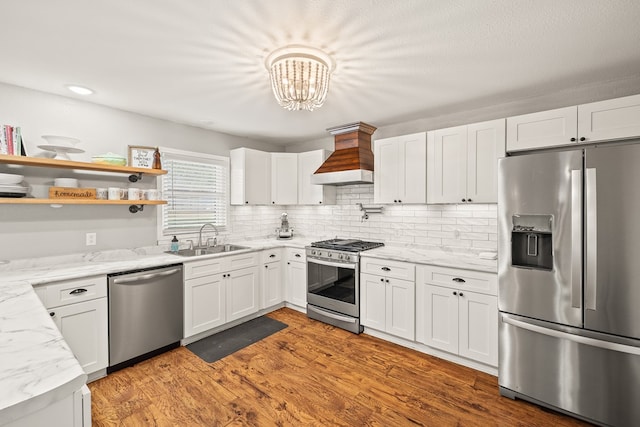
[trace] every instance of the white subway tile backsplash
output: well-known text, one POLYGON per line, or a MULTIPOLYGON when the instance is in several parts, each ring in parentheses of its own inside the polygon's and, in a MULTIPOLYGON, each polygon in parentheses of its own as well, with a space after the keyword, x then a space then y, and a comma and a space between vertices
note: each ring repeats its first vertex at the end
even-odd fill
POLYGON ((350 185, 337 188, 337 205, 285 206, 232 206, 230 212, 230 235, 234 238, 261 238, 267 236, 275 236, 275 229, 280 226, 280 214, 287 211, 290 225, 294 230, 295 235, 318 237, 349 237, 384 241, 390 244, 412 244, 444 247, 460 250, 497 250, 497 209, 495 204, 413 205, 383 205, 383 212, 369 214, 367 220, 362 219, 362 212, 356 203, 361 203, 365 206, 380 206, 373 203, 373 185, 350 185))

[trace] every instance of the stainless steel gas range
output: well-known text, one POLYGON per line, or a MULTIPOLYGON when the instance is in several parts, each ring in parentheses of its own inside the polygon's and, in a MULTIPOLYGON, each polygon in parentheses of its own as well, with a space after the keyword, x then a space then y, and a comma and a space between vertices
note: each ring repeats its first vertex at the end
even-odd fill
POLYGON ((341 239, 337 238, 313 243, 306 248, 307 264, 307 313, 308 317, 342 328, 357 334, 361 333, 363 329, 360 324, 360 290, 359 286, 360 264, 360 252, 382 246, 381 242, 370 242, 353 239, 341 239))

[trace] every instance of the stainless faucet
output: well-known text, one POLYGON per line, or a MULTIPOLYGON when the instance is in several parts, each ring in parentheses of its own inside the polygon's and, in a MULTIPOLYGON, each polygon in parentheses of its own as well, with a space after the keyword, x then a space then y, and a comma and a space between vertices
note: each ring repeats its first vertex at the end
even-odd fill
MULTIPOLYGON (((219 234, 217 227, 214 224, 210 223, 205 223, 200 229, 199 233, 198 244, 197 248, 201 248, 203 247, 202 242, 202 233, 203 229, 207 226, 211 226, 214 230, 215 232, 215 236, 213 240, 213 246, 215 247, 217 244, 217 237, 219 234)), ((208 248, 208 243, 209 239, 207 239, 206 245, 208 248)))

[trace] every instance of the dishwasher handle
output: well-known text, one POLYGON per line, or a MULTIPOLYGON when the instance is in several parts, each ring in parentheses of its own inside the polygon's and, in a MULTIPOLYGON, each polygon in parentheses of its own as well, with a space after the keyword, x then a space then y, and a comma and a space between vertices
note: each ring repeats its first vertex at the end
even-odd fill
POLYGON ((114 278, 112 282, 114 284, 124 284, 153 279, 155 278, 167 276, 180 272, 180 268, 173 268, 173 269, 161 271, 162 272, 149 273, 141 275, 138 275, 114 278))

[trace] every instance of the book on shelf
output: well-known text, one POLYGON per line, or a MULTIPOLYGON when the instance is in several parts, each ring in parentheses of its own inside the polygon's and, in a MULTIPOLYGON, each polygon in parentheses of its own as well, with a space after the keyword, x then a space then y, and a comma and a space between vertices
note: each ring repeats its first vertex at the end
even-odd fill
POLYGON ((6 125, 2 125, 2 128, 0 132, 0 154, 17 155, 27 156, 22 142, 21 130, 19 126, 6 125))

